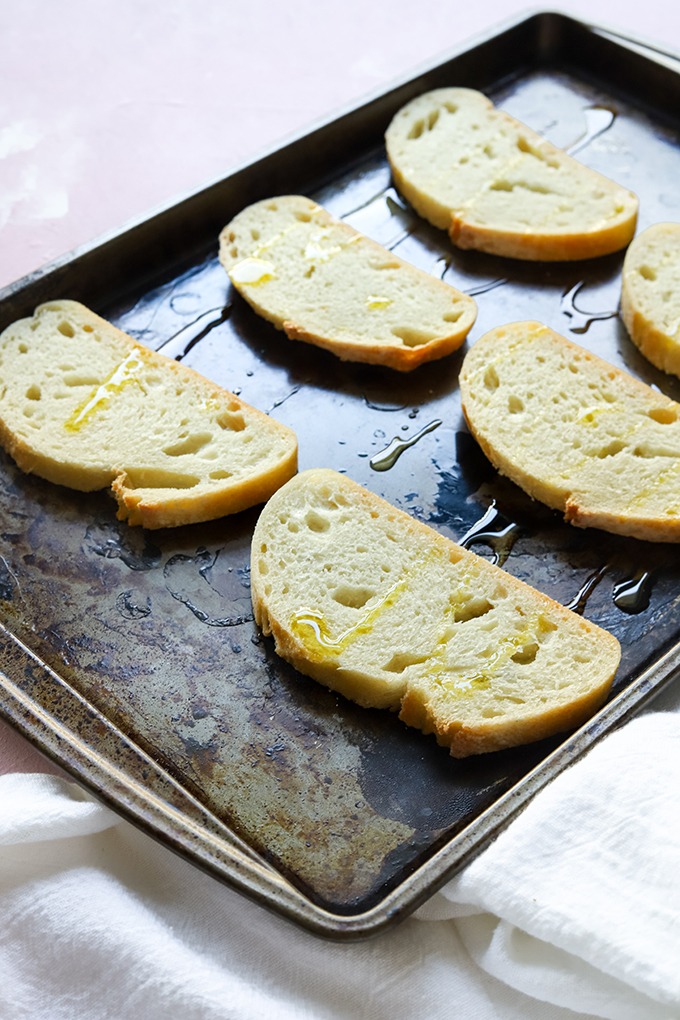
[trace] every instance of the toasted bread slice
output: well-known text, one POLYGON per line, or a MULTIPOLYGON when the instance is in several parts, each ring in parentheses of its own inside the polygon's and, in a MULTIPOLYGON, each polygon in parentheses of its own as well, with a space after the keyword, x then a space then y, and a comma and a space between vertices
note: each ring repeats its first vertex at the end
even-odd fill
POLYGON ((386 133, 387 153, 397 187, 422 217, 448 232, 455 246, 520 259, 544 261, 588 259, 622 249, 634 236, 639 202, 633 193, 583 165, 515 119, 497 109, 480 91, 464 88, 443 88, 421 95, 402 108, 393 119, 386 133))
POLYGON ((262 511, 253 536, 251 563, 252 598, 256 620, 265 633, 273 635, 277 653, 299 670, 363 706, 394 709, 406 723, 432 734, 458 758, 529 742, 579 725, 605 701, 621 653, 616 638, 399 510, 342 475, 326 468, 304 471, 275 494, 262 511))
POLYGON ((592 527, 649 541, 680 542, 680 405, 539 323, 521 322, 493 329, 477 341, 466 356, 460 378, 463 411, 471 431, 492 463, 534 498, 564 513, 566 521, 581 527, 592 527))
POLYGON ((255 310, 291 338, 330 350, 341 359, 383 365, 407 372, 423 363, 445 356, 462 345, 476 317, 475 301, 427 273, 412 266, 346 224, 333 218, 324 208, 302 196, 285 196, 258 202, 239 213, 220 234, 220 259, 233 284, 255 310))
POLYGON ((625 256, 622 277, 621 311, 623 320, 632 340, 652 364, 664 371, 680 376, 680 223, 661 223, 649 227, 633 240, 625 256))
POLYGON ((214 519, 264 501, 297 470, 297 442, 294 432, 188 368, 147 348, 77 302, 63 300, 40 305, 32 318, 18 320, 0 335, 0 441, 22 470, 84 492, 111 486, 119 505, 118 517, 151 529, 214 519))

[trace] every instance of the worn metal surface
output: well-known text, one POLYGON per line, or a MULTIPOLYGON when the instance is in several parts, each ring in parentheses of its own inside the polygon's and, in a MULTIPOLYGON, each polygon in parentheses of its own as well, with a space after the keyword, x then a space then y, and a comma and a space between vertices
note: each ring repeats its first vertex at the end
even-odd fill
MULTIPOLYGON (((0 618, 6 629, 0 648, 6 679, 0 706, 4 715, 114 805, 192 860, 313 929, 340 937, 392 923, 466 858, 538 783, 532 772, 545 779, 621 716, 621 709, 606 710, 581 741, 552 742, 457 762, 433 742, 384 713, 361 710, 299 675, 278 659, 253 624, 249 595, 249 541, 258 510, 207 524, 147 534, 119 523, 107 494, 82 495, 21 474, 4 454, 0 461, 0 618)), ((190 238, 192 258, 181 248, 191 202, 117 241, 113 261, 96 249, 84 261, 27 282, 0 303, 5 322, 45 297, 79 297, 142 341, 189 364, 298 431, 301 467, 332 465, 449 536, 502 561, 507 570, 614 632, 623 645, 623 660, 614 689, 629 706, 666 678, 677 658, 658 662, 680 639, 680 567, 677 549, 573 529, 495 474, 464 428, 456 383, 464 351, 405 376, 378 368, 342 364, 326 352, 286 340, 235 296, 216 258, 216 231, 245 202, 275 191, 304 191, 403 257, 477 296, 479 316, 470 340, 503 321, 537 318, 680 400, 680 385, 649 366, 629 342, 617 312, 622 254, 583 264, 529 265, 452 249, 445 236, 416 217, 393 189, 376 126, 390 118, 385 98, 354 115, 354 151, 332 131, 297 143, 296 160, 287 149, 236 175, 227 188, 192 201, 204 210, 202 234, 190 238), (154 282, 139 273, 141 238, 152 238, 154 282), (307 146, 315 180, 298 168, 307 146), (106 263, 112 267, 106 288, 98 276, 106 263), (637 679, 651 665, 654 679, 637 679)), ((484 66, 464 53, 396 92, 390 103, 441 82, 478 85, 512 113, 640 195, 642 225, 677 217, 678 124, 652 99, 662 74, 668 95, 678 90, 676 76, 558 16, 541 16, 483 44, 484 66), (626 98, 618 85, 626 68, 638 76, 638 99, 626 98), (590 72, 593 56, 610 61, 599 81, 590 72), (536 64, 516 63, 534 51, 536 64)))

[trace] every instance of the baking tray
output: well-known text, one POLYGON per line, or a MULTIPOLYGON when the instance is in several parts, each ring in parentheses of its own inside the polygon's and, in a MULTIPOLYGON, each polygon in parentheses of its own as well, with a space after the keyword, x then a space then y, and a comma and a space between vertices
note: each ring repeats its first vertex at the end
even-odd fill
POLYGON ((212 523, 150 533, 118 523, 108 494, 83 495, 25 475, 4 455, 0 463, 1 714, 33 743, 114 809, 211 874, 319 935, 345 940, 378 933, 406 915, 488 843, 537 790, 613 727, 639 709, 677 672, 680 663, 679 550, 569 527, 496 474, 469 436, 461 415, 457 379, 464 351, 405 376, 377 367, 343 364, 324 351, 286 340, 235 296, 216 258, 218 231, 246 203, 277 193, 303 192, 407 259, 477 297, 480 312, 469 342, 499 323, 531 317, 546 323, 679 400, 680 384, 646 364, 628 339, 617 314, 622 254, 576 264, 526 264, 453 249, 445 236, 416 217, 392 186, 381 139, 392 114, 407 100, 430 87, 464 85, 481 88, 502 107, 641 196, 640 229, 657 220, 679 219, 680 77, 674 62, 604 30, 555 13, 537 13, 515 21, 165 210, 18 282, 0 295, 0 327, 29 312, 44 299, 77 298, 145 343, 192 366, 298 431, 301 467, 333 466, 450 537, 501 563, 507 570, 617 634, 624 652, 609 704, 576 734, 460 762, 388 713, 363 710, 308 680, 279 660, 253 623, 249 595, 249 544, 258 509, 212 523))

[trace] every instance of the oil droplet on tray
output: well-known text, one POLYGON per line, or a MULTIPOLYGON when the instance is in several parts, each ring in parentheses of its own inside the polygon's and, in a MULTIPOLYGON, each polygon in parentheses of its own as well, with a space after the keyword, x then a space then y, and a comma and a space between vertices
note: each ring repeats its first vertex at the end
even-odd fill
POLYGON ((500 566, 505 562, 521 530, 521 526, 509 519, 497 509, 494 499, 480 520, 470 528, 457 544, 467 549, 478 543, 487 545, 493 551, 493 564, 500 566))
POLYGON ((566 151, 572 156, 610 128, 616 118, 616 111, 611 107, 595 104, 585 108, 584 113, 586 124, 586 130, 566 151))
POLYGON ((591 574, 586 580, 576 595, 565 607, 582 616, 589 598, 592 593, 610 568, 608 563, 591 574))
POLYGON ((575 303, 576 297, 584 285, 583 280, 572 287, 562 298, 560 308, 561 312, 571 320, 569 328, 571 332, 581 334, 587 331, 592 322, 615 318, 618 311, 586 312, 578 308, 575 303))
POLYGON ((201 340, 214 328, 227 320, 231 311, 231 305, 227 304, 223 309, 215 308, 208 310, 191 323, 164 341, 158 346, 157 351, 177 361, 181 361, 189 352, 201 340))
POLYGON ((653 571, 639 570, 634 576, 619 582, 614 586, 612 598, 616 606, 622 611, 629 614, 635 614, 640 613, 647 609, 649 605, 653 583, 653 571))
POLYGON ((393 467, 404 451, 420 440, 423 436, 439 427, 442 423, 441 419, 436 419, 422 428, 419 432, 407 439, 399 437, 394 437, 385 449, 372 457, 369 462, 372 469, 378 471, 386 471, 393 467))

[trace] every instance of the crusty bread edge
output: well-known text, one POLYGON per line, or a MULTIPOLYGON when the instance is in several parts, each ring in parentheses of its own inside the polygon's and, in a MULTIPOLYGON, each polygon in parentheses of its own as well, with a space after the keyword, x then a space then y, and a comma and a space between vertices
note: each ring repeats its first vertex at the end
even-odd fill
POLYGON ((635 234, 636 218, 618 221, 603 229, 582 232, 556 233, 515 232, 468 223, 463 216, 452 216, 449 228, 449 235, 453 243, 461 249, 474 249, 501 256, 529 261, 580 261, 613 253, 627 246, 635 234))
POLYGON ((463 250, 477 250, 499 256, 527 261, 580 261, 613 253, 626 247, 634 237, 637 220, 637 212, 631 217, 622 218, 606 228, 584 232, 538 233, 530 231, 518 232, 467 222, 464 210, 457 213, 430 199, 407 181, 395 165, 390 162, 393 178, 397 189, 420 216, 437 227, 447 231, 453 244, 463 250))
POLYGON ((662 331, 638 308, 627 284, 627 268, 624 260, 620 306, 621 317, 631 340, 649 362, 662 371, 680 377, 680 343, 662 331))
POLYGON ((132 526, 140 525, 149 530, 203 522, 234 513, 266 501, 274 492, 297 472, 298 458, 297 438, 294 431, 215 383, 197 371, 137 342, 128 334, 80 303, 64 299, 58 302, 45 302, 36 308, 33 316, 12 324, 11 328, 33 319, 45 304, 76 305, 78 314, 85 311, 90 322, 103 331, 110 333, 130 351, 137 350, 145 360, 159 363, 163 369, 201 387, 207 398, 222 402, 226 399, 242 408, 251 420, 259 418, 269 430, 273 427, 292 441, 290 451, 280 461, 246 480, 229 482, 197 498, 190 490, 158 489, 159 497, 152 500, 129 487, 125 470, 117 466, 107 468, 82 466, 68 461, 58 461, 41 453, 12 432, 0 417, 0 443, 22 471, 81 492, 91 492, 110 487, 118 503, 117 517, 132 526))
MULTIPOLYGON (((652 542, 680 542, 680 520, 670 521, 642 516, 622 518, 602 510, 596 511, 582 503, 577 493, 572 493, 564 486, 561 490, 554 482, 550 485, 500 454, 486 436, 477 428, 466 404, 467 384, 466 357, 459 376, 462 411, 469 430, 487 458, 500 474, 510 479, 531 497, 553 509, 562 511, 566 522, 581 528, 595 528, 616 534, 652 542)), ((481 349, 478 344, 492 347, 494 336, 498 330, 505 330, 522 325, 527 332, 546 328, 566 346, 575 348, 584 360, 596 363, 610 371, 614 367, 586 349, 573 343, 540 322, 528 321, 508 324, 494 328, 478 339, 471 351, 476 348, 478 357, 481 349)), ((648 387, 631 375, 630 384, 647 394, 648 387)))
MULTIPOLYGON (((615 186, 635 200, 631 210, 606 227, 579 232, 575 231, 550 233, 527 230, 519 232, 472 222, 466 218, 465 209, 453 210, 422 191, 405 178, 390 150, 390 138, 393 126, 396 131, 398 114, 394 117, 385 134, 387 157, 396 187, 419 215, 438 228, 446 230, 453 244, 462 250, 478 250, 494 255, 528 261, 581 261, 613 253, 626 247, 634 237, 637 225, 639 202, 635 194, 599 172, 579 162, 529 127, 498 108, 486 96, 488 112, 507 123, 519 125, 524 133, 536 142, 543 152, 553 152, 568 162, 578 163, 595 179, 601 179, 608 187, 615 186)), ((457 91, 476 91, 465 89, 437 89, 425 94, 435 96, 457 91)), ((402 110, 426 97, 421 96, 407 104, 402 110)))
MULTIPOLYGON (((257 314, 285 333, 290 340, 304 342, 328 351, 343 361, 380 365, 402 372, 410 372, 421 365, 444 357, 461 347, 475 322, 478 313, 475 299, 409 263, 359 231, 334 217, 323 207, 314 203, 325 215, 324 221, 351 237, 361 237, 364 245, 380 256, 387 256, 413 274, 427 276, 432 284, 457 295, 467 306, 458 328, 447 334, 414 347, 409 347, 401 343, 387 344, 381 343, 368 344, 362 340, 336 339, 307 330, 295 322, 273 315, 257 302, 256 295, 232 280, 232 285, 257 314)), ((228 234, 233 228, 236 217, 221 230, 219 237, 221 263, 228 275, 233 259, 225 254, 230 244, 228 234)), ((277 198, 279 202, 305 196, 285 195, 277 198)), ((269 200, 260 200, 263 205, 269 200)))
POLYGON ((287 320, 281 327, 289 339, 302 341, 326 350, 337 356, 340 360, 382 366, 402 372, 409 372, 426 363, 440 359, 457 350, 462 346, 473 323, 461 334, 456 334, 428 341, 415 347, 385 345, 379 344, 369 345, 359 342, 332 340, 306 331, 287 320))
POLYGON ((149 530, 199 523, 234 514, 267 501, 274 492, 294 476, 297 470, 297 446, 287 456, 272 467, 247 480, 224 486, 215 492, 209 491, 197 498, 190 495, 193 490, 157 490, 162 497, 155 499, 140 495, 137 490, 129 488, 126 475, 122 471, 111 483, 111 489, 118 503, 117 517, 132 526, 140 525, 149 530))
MULTIPOLYGON (((270 613, 264 591, 264 581, 255 569, 251 569, 251 597, 255 621, 265 635, 273 637, 276 653, 300 672, 336 692, 365 707, 398 710, 400 720, 428 734, 433 734, 440 745, 448 747, 452 756, 458 758, 537 741, 583 724, 607 699, 620 659, 620 644, 613 634, 584 619, 582 625, 599 633, 616 660, 611 671, 599 685, 568 704, 541 711, 540 718, 534 717, 516 721, 510 725, 492 719, 481 722, 475 727, 453 725, 437 729, 416 694, 411 695, 390 684, 382 700, 362 698, 361 673, 340 668, 326 657, 317 659, 290 632, 285 623, 270 613)), ((343 481, 352 487, 360 501, 383 513, 386 504, 389 512, 402 521, 412 534, 426 537, 448 551, 453 547, 460 556, 478 559, 475 555, 348 478, 343 481)), ((564 606, 487 561, 488 569, 500 574, 506 587, 528 593, 559 616, 572 617, 573 613, 564 606)), ((305 485, 309 477, 335 479, 336 473, 332 469, 316 468, 303 471, 273 495, 265 508, 273 513, 291 485, 305 485)), ((251 548, 251 566, 255 563, 264 532, 260 517, 254 529, 251 548)))
POLYGON ((420 702, 407 693, 403 701, 399 717, 406 723, 426 733, 432 733, 440 745, 449 748, 451 756, 459 759, 482 753, 486 753, 535 742, 577 728, 589 719, 606 702, 616 670, 610 676, 605 678, 602 683, 568 704, 543 710, 540 719, 532 718, 504 723, 502 736, 497 731, 499 727, 490 722, 481 721, 474 727, 464 725, 439 728, 433 727, 423 710, 420 702))

